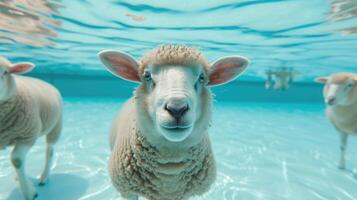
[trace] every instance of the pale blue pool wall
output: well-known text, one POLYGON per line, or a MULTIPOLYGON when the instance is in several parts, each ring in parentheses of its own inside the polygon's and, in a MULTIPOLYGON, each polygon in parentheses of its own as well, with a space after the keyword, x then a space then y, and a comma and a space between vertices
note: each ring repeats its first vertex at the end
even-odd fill
MULTIPOLYGON (((314 103, 322 103, 323 98, 322 95, 322 85, 311 82, 298 82, 294 84, 287 91, 276 91, 272 89, 265 89, 263 81, 235 80, 223 86, 212 88, 217 101, 245 101, 268 102, 301 102, 305 103, 309 102, 314 103)), ((78 74, 74 75, 65 74, 61 75, 37 74, 30 74, 30 76, 39 78, 55 85, 61 92, 64 97, 89 97, 128 98, 131 96, 134 89, 137 85, 133 83, 126 82, 116 77, 109 75, 108 76, 102 75, 97 76, 93 75, 82 75, 78 74)))

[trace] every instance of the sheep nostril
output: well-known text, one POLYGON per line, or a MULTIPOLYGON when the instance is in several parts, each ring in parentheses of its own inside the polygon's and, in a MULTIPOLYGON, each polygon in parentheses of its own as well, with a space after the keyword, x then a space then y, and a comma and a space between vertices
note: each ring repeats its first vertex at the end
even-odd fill
POLYGON ((179 107, 177 106, 171 106, 168 104, 165 105, 165 110, 167 110, 170 114, 171 115, 176 119, 180 119, 188 110, 189 108, 187 104, 185 104, 179 107))
POLYGON ((336 98, 333 97, 329 97, 327 100, 327 104, 329 105, 333 105, 335 102, 336 98))

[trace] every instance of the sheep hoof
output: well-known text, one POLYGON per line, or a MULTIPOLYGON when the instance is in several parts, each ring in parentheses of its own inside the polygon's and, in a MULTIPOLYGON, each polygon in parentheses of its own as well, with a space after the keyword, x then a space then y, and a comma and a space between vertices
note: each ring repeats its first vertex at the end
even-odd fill
POLYGON ((48 181, 48 175, 43 175, 43 173, 39 179, 39 184, 37 185, 41 186, 45 185, 48 181))
POLYGON ((39 186, 43 186, 47 183, 46 182, 42 182, 42 181, 38 183, 39 186))
POLYGON ((340 165, 337 167, 341 170, 344 170, 345 168, 345 166, 341 165, 340 165))
POLYGON ((40 179, 40 182, 37 184, 40 186, 44 186, 47 182, 47 180, 45 179, 40 179))
POLYGON ((35 190, 33 194, 26 193, 28 194, 24 194, 25 199, 28 200, 33 200, 37 199, 38 195, 38 194, 35 190))

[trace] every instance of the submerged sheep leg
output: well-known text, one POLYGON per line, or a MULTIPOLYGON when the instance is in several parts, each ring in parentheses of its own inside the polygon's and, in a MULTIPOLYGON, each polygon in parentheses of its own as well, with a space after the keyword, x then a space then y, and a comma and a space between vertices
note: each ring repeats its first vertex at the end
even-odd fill
POLYGON ((347 143, 348 135, 344 133, 339 134, 341 135, 340 153, 340 161, 339 168, 341 169, 345 169, 345 156, 347 143))
POLYGON ((34 199, 38 196, 34 187, 28 179, 26 175, 25 168, 25 159, 28 152, 32 145, 26 144, 16 144, 12 152, 11 156, 11 160, 17 174, 19 183, 20 184, 20 188, 25 200, 32 200, 34 199))
POLYGON ((40 178, 39 186, 40 185, 44 185, 47 180, 49 175, 52 162, 54 150, 53 144, 49 143, 47 143, 46 152, 46 156, 45 167, 40 178))
POLYGON ((46 154, 45 167, 40 178, 39 186, 40 185, 44 185, 48 179, 50 172, 51 167, 54 153, 54 145, 58 140, 61 133, 62 127, 62 119, 60 119, 60 120, 53 129, 46 137, 46 144, 47 142, 46 149, 46 154))

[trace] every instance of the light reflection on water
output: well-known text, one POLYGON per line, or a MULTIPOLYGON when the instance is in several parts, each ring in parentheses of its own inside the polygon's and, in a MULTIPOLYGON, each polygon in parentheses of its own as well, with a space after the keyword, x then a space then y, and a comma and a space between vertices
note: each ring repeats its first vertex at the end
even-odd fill
MULTIPOLYGON (((355 0, 333 0, 331 3, 331 7, 329 15, 331 21, 336 22, 340 21, 353 19, 356 18, 357 14, 357 1, 355 0)), ((355 22, 351 27, 343 28, 338 31, 342 33, 343 34, 348 35, 357 33, 357 25, 355 22)))
POLYGON ((239 54, 247 57, 253 61, 249 69, 242 79, 263 81, 266 69, 285 67, 291 67, 303 73, 297 77, 297 81, 311 81, 314 77, 340 71, 355 71, 357 46, 356 25, 357 0, 317 0, 313 1, 305 0, 263 0, 259 1, 247 0, 234 1, 230 0, 214 1, 146 1, 134 0, 130 1, 64 0, 0 0, 0 54, 6 56, 12 61, 28 60, 36 63, 39 67, 34 73, 51 73, 55 74, 68 73, 83 73, 95 75, 109 75, 101 66, 96 56, 98 51, 108 48, 115 48, 129 52, 138 58, 146 51, 162 43, 180 43, 200 47, 206 56, 211 60, 230 54, 239 54))
POLYGON ((61 25, 61 21, 52 18, 52 14, 57 14, 60 7, 63 7, 59 4, 54 2, 49 2, 45 0, 5 0, 0 2, 0 33, 1 43, 12 43, 16 42, 25 44, 27 45, 40 47, 45 46, 52 46, 56 44, 48 39, 56 37, 58 35, 52 27, 57 27, 61 25))

